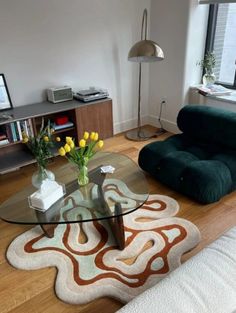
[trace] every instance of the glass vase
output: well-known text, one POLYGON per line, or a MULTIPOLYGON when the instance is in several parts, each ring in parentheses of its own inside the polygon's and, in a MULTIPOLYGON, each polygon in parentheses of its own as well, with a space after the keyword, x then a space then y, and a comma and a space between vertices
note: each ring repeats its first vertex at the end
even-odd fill
POLYGON ((216 79, 215 74, 213 72, 207 71, 206 72, 203 76, 203 85, 207 87, 209 87, 213 85, 215 83, 216 79))
POLYGON ((89 182, 88 171, 88 167, 85 165, 81 166, 79 169, 78 178, 78 182, 79 186, 84 186, 88 184, 89 182))
POLYGON ((37 171, 33 173, 32 178, 32 184, 35 188, 39 189, 42 183, 45 179, 54 180, 55 180, 55 176, 54 173, 42 166, 38 165, 38 169, 37 171))

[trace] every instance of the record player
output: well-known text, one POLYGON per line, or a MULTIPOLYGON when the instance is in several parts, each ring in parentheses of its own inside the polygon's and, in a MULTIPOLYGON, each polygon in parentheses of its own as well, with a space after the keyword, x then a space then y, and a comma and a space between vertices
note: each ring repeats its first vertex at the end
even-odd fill
POLYGON ((107 98, 109 95, 107 91, 108 90, 101 89, 89 88, 91 89, 81 90, 77 91, 79 92, 74 92, 73 95, 75 99, 85 102, 93 101, 101 99, 107 98))

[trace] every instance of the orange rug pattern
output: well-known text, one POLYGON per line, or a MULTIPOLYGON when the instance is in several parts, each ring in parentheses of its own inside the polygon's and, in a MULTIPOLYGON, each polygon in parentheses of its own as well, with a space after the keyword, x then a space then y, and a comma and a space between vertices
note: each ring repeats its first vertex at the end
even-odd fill
MULTIPOLYGON (((201 238, 196 226, 184 219, 173 217, 178 211, 179 207, 177 202, 170 197, 159 195, 151 195, 145 205, 133 212, 124 216, 126 247, 122 252, 116 248, 113 236, 106 221, 96 221, 79 224, 63 224, 56 226, 54 238, 47 238, 42 232, 41 228, 37 226, 17 237, 10 245, 7 252, 7 259, 16 268, 28 270, 34 270, 51 266, 57 267, 58 271, 55 284, 55 292, 60 299, 71 304, 79 304, 86 303, 100 297, 107 296, 113 297, 123 302, 127 302, 162 279, 181 264, 180 260, 182 255, 196 246, 201 238)), ((77 207, 79 215, 87 209, 77 207)), ((121 193, 125 191, 121 189, 113 192, 121 193)))

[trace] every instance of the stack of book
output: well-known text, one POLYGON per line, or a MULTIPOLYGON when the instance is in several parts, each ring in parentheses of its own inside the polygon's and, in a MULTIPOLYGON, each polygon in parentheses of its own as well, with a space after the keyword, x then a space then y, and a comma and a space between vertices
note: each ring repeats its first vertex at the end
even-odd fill
POLYGON ((215 96, 230 95, 232 92, 232 90, 226 88, 220 85, 213 84, 213 85, 207 87, 202 85, 198 86, 197 88, 200 94, 204 95, 205 96, 215 96))
POLYGON ((1 125, 0 132, 0 145, 3 145, 20 141, 23 139, 23 133, 27 135, 28 136, 34 136, 34 133, 32 124, 31 119, 26 119, 28 120, 23 120, 9 123, 7 124, 1 125))

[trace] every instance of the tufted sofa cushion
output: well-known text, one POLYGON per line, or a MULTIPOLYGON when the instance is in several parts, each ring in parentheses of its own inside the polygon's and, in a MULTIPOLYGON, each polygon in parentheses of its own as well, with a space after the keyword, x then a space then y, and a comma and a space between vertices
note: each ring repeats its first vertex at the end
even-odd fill
POLYGON ((236 113, 228 110, 208 106, 194 105, 189 105, 182 108, 179 113, 177 119, 177 124, 179 128, 182 132, 186 134, 190 137, 201 142, 212 143, 223 146, 229 148, 236 149, 236 126, 236 113))
POLYGON ((161 182, 169 186, 179 192, 187 195, 202 203, 211 203, 217 201, 223 196, 236 188, 236 149, 234 151, 234 146, 236 147, 236 132, 234 141, 232 137, 224 139, 219 135, 211 140, 213 132, 211 128, 222 131, 227 125, 223 117, 227 117, 226 120, 232 129, 234 121, 233 137, 236 130, 236 113, 228 112, 221 115, 217 109, 213 108, 194 106, 187 106, 180 111, 178 118, 178 125, 184 132, 181 134, 175 135, 162 142, 158 141, 147 145, 140 151, 139 158, 139 164, 142 169, 148 172, 161 182), (195 121, 200 119, 201 131, 197 130, 195 121), (204 117, 199 117, 201 111, 204 117), (204 128, 206 132, 206 136, 204 138, 204 128), (212 127, 208 126, 212 121, 212 127), (230 115, 232 115, 232 119, 230 121, 230 115), (209 119, 205 118, 210 115, 209 119), (196 112, 196 117, 193 113, 196 112))

